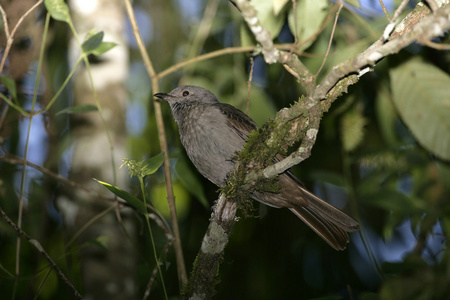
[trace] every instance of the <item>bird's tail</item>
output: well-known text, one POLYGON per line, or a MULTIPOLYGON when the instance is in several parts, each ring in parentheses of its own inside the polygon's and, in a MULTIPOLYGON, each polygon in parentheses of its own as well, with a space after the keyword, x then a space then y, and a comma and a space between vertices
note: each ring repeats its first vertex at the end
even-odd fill
POLYGON ((332 247, 337 250, 344 250, 349 240, 348 232, 353 232, 359 230, 359 226, 358 222, 343 212, 322 200, 310 192, 303 188, 301 188, 304 200, 307 200, 308 204, 291 207, 289 209, 310 227, 332 247))

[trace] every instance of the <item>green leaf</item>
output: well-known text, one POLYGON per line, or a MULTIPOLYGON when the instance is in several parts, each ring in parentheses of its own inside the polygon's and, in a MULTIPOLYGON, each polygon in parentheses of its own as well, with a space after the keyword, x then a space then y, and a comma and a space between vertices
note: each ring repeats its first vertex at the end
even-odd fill
POLYGON ((391 88, 393 92, 393 100, 398 112, 405 123, 421 145, 429 151, 434 153, 441 158, 445 160, 450 160, 450 76, 436 67, 417 58, 414 58, 390 70, 391 88))
POLYGON ((272 2, 267 0, 251 0, 251 4, 253 5, 257 12, 257 16, 259 20, 261 25, 270 32, 272 39, 276 38, 280 32, 282 28, 284 21, 284 15, 275 15, 273 7, 272 2))
POLYGON ((93 180, 95 180, 116 195, 127 202, 139 211, 145 214, 147 211, 145 204, 139 199, 130 193, 110 184, 96 179, 93 180))
POLYGON ((101 31, 94 34, 95 33, 90 32, 86 35, 85 40, 82 45, 82 49, 84 53, 89 54, 90 54, 99 47, 102 43, 102 42, 104 35, 103 31, 101 31))
POLYGON ((53 19, 60 21, 67 22, 65 23, 70 23, 70 17, 68 5, 63 1, 65 0, 45 0, 44 3, 47 10, 49 12, 53 19))
MULTIPOLYGON (((154 208, 159 212, 166 218, 170 218, 170 211, 167 199, 167 192, 165 184, 155 184, 150 190, 151 200, 154 208)), ((175 204, 177 213, 177 217, 181 220, 185 218, 189 212, 190 204, 191 203, 189 194, 182 184, 178 182, 173 182, 173 191, 176 198, 175 204)))
POLYGON ((117 44, 113 42, 102 42, 97 48, 92 51, 92 54, 99 56, 99 55, 103 54, 116 46, 117 46, 117 44))
POLYGON ((278 15, 283 8, 289 0, 272 0, 274 14, 277 15, 278 15))
POLYGON ((105 250, 109 250, 108 249, 109 238, 106 236, 100 236, 95 239, 88 242, 89 244, 97 246, 105 250))
POLYGON ((188 165, 185 160, 179 158, 176 164, 175 168, 181 182, 186 189, 199 200, 199 201, 205 208, 209 208, 209 204, 205 194, 203 186, 196 175, 188 165))
POLYGON ((130 176, 137 176, 142 177, 155 173, 162 164, 164 160, 164 152, 162 152, 157 155, 147 160, 143 161, 139 161, 127 159, 123 159, 124 162, 121 167, 125 165, 129 168, 129 172, 130 176))
MULTIPOLYGON (((296 11, 295 13, 292 7, 288 16, 288 23, 292 33, 294 34, 296 33, 298 37, 298 42, 301 43, 305 41, 317 33, 326 17, 328 13, 328 0, 303 0, 299 1, 296 7, 296 11), (295 25, 295 16, 298 19, 295 25), (297 25, 297 28, 294 26, 297 25)), ((301 49, 306 49, 315 40, 311 40, 302 45, 301 49)))
POLYGON ((97 106, 89 104, 82 104, 84 105, 74 106, 61 110, 54 115, 57 116, 63 114, 72 114, 89 112, 98 110, 97 106))
POLYGON ((341 136, 343 147, 346 151, 351 151, 357 148, 363 140, 364 136, 364 127, 367 123, 367 119, 363 117, 361 113, 358 110, 354 109, 344 115, 341 120, 340 128, 341 136))
POLYGON ((160 153, 147 160, 145 163, 145 168, 143 172, 143 174, 144 176, 149 175, 154 173, 160 168, 164 161, 165 154, 164 152, 160 152, 160 153))
POLYGON ((16 85, 15 81, 11 78, 7 76, 1 75, 3 76, 0 76, 1 83, 4 84, 8 91, 10 92, 13 99, 17 99, 16 85))

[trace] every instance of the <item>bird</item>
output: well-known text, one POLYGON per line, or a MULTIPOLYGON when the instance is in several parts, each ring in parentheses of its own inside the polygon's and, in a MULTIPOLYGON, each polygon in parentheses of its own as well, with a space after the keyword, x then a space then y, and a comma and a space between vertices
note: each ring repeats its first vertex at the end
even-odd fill
MULTIPOLYGON (((181 142, 188 156, 198 171, 206 178, 217 186, 222 187, 226 185, 228 173, 233 170, 235 163, 233 159, 238 151, 242 150, 250 133, 258 128, 257 124, 245 113, 231 105, 220 102, 214 93, 202 87, 190 85, 177 86, 170 93, 157 93, 153 96, 169 103, 174 119, 177 124, 181 142)), ((254 191, 250 197, 255 200, 272 207, 288 209, 304 222, 332 247, 336 250, 344 250, 350 240, 348 233, 360 230, 358 222, 337 208, 329 204, 306 189, 300 181, 288 170, 279 175, 279 184, 281 188, 279 193, 263 192, 254 191)), ((274 161, 281 160, 279 153, 274 161)))

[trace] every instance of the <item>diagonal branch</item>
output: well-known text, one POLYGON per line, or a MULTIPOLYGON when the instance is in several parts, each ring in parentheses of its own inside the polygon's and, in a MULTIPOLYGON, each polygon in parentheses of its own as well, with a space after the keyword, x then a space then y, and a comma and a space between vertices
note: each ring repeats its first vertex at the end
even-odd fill
POLYGON ((37 240, 33 239, 25 232, 10 219, 6 214, 0 206, 0 214, 7 224, 12 227, 15 231, 23 237, 41 253, 56 273, 66 284, 72 291, 75 296, 80 299, 83 299, 82 295, 81 295, 70 281, 59 268, 43 248, 41 244, 37 240))
MULTIPOLYGON (((263 142, 268 147, 273 149, 275 156, 280 150, 280 145, 286 148, 301 140, 300 147, 284 159, 263 169, 253 170, 245 166, 247 173, 243 181, 233 182, 228 181, 228 185, 238 186, 250 194, 256 182, 261 179, 274 177, 309 157, 318 132, 321 118, 335 100, 345 92, 349 86, 354 84, 384 57, 398 52, 415 41, 425 44, 431 39, 441 35, 450 28, 450 4, 435 10, 433 15, 429 14, 429 10, 420 2, 413 11, 394 28, 389 24, 394 30, 385 30, 386 34, 366 50, 352 58, 334 67, 320 84, 316 86, 314 77, 296 55, 275 48, 269 33, 266 29, 262 27, 250 2, 246 0, 237 0, 236 4, 256 38, 263 48, 262 52, 267 63, 281 63, 295 76, 306 89, 307 94, 294 105, 278 112, 274 120, 266 124, 259 132, 258 136, 267 136, 263 142), (278 134, 281 130, 284 134, 281 138, 278 134)), ((205 237, 189 282, 187 298, 208 299, 214 295, 214 290, 217 283, 216 277, 223 251, 228 241, 228 235, 234 220, 236 209, 236 202, 228 200, 226 194, 220 197, 209 227, 205 237), (214 254, 209 253, 212 248, 214 254)), ((256 157, 259 153, 247 153, 247 156, 256 157)), ((239 159, 238 164, 239 168, 242 163, 239 159)), ((234 178, 235 170, 230 176, 234 178)))

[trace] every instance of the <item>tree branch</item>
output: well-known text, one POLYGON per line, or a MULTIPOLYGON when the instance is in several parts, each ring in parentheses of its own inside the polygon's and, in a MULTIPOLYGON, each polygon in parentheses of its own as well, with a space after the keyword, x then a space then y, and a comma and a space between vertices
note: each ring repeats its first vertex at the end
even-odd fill
MULTIPOLYGON (((339 96, 346 92, 349 86, 354 84, 384 57, 398 52, 410 44, 416 41, 424 43, 432 38, 442 35, 445 31, 450 29, 450 4, 437 9, 431 16, 429 9, 420 2, 416 7, 400 24, 394 27, 389 23, 382 37, 363 52, 348 60, 334 67, 318 86, 315 82, 315 78, 296 55, 275 48, 269 33, 262 27, 250 2, 246 0, 237 0, 236 4, 243 15, 248 25, 263 49, 262 53, 267 63, 273 63, 277 62, 283 64, 289 72, 295 76, 306 89, 306 95, 290 108, 285 108, 279 111, 273 121, 266 123, 259 131, 257 135, 248 140, 244 150, 239 154, 237 166, 230 176, 232 180, 228 182, 227 186, 237 186, 246 193, 252 193, 255 183, 262 179, 274 177, 309 157, 318 132, 321 118, 323 114, 339 96), (301 140, 300 147, 284 159, 276 163, 261 169, 257 164, 241 161, 241 153, 253 148, 251 143, 262 143, 258 136, 263 137, 263 145, 273 151, 273 157, 282 150, 301 140), (246 173, 243 179, 238 176, 232 176, 240 171, 243 166, 246 173)), ((236 208, 236 203, 225 199, 227 194, 221 196, 205 237, 191 276, 187 296, 196 299, 207 299, 213 296, 216 283, 217 270, 220 263, 223 251, 228 241, 228 236, 234 219, 236 208)), ((257 151, 245 153, 249 157, 258 157, 257 151)))
POLYGON ((237 202, 226 199, 222 193, 217 201, 213 211, 208 229, 203 239, 201 248, 194 263, 193 269, 184 298, 193 299, 211 299, 215 293, 215 287, 217 283, 217 277, 219 265, 222 259, 223 252, 229 240, 229 235, 232 226, 235 220, 235 216, 237 207, 237 202))

